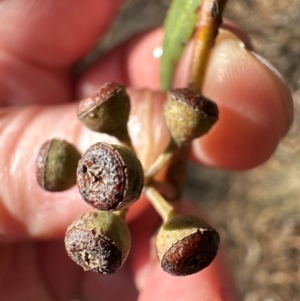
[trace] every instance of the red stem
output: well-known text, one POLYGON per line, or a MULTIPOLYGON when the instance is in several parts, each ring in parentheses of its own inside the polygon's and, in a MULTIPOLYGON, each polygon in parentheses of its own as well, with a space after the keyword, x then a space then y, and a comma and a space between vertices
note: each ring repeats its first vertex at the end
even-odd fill
POLYGON ((201 92, 206 68, 209 59, 210 51, 214 44, 219 28, 222 23, 222 16, 227 0, 203 0, 202 4, 199 11, 199 18, 195 35, 195 43, 194 47, 190 73, 189 86, 192 89, 201 92))

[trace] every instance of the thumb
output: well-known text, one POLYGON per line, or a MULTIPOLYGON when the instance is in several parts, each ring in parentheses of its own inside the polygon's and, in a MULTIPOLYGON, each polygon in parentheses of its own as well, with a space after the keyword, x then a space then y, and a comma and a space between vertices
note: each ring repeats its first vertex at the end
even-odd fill
MULTIPOLYGON (((37 185, 35 172, 37 156, 42 145, 46 141, 53 138, 63 139, 75 145, 83 153, 89 146, 99 141, 105 141, 109 143, 117 143, 116 139, 110 136, 93 132, 83 126, 76 118, 77 107, 75 103, 55 106, 31 106, 20 108, 2 108, 0 112, 1 116, 0 123, 1 154, 0 165, 4 167, 0 172, 1 185, 0 192, 0 218, 1 240, 13 240, 31 237, 47 238, 60 237, 64 234, 65 230, 77 215, 91 209, 81 199, 76 187, 62 193, 52 193, 44 191, 37 185)), ((161 113, 162 101, 164 97, 164 93, 153 93, 147 90, 137 92, 130 90, 132 105, 129 123, 133 143, 145 167, 151 162, 164 147, 163 141, 167 141, 167 132, 162 122, 161 113)), ((129 212, 129 219, 133 218, 136 214, 146 206, 144 201, 138 201, 129 212)))

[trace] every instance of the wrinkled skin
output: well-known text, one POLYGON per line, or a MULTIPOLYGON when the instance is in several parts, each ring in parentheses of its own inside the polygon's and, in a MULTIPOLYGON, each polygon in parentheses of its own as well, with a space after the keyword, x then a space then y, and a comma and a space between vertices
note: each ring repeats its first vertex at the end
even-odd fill
MULTIPOLYGON (((121 1, 75 0, 70 3, 57 0, 42 1, 32 0, 8 0, 0 2, 0 97, 2 106, 0 110, 1 171, 0 204, 0 300, 18 301, 45 300, 69 300, 81 297, 87 300, 188 300, 236 300, 235 287, 222 248, 213 264, 200 273, 184 278, 170 276, 162 271, 155 260, 149 258, 149 240, 160 220, 143 198, 129 211, 128 218, 133 238, 133 247, 128 261, 118 273, 112 276, 105 276, 84 272, 68 258, 64 249, 63 238, 66 228, 78 214, 91 209, 80 198, 77 188, 61 193, 53 194, 42 191, 35 181, 35 160, 40 146, 48 139, 55 137, 65 139, 75 144, 83 151, 94 142, 109 138, 93 133, 82 126, 76 119, 76 100, 85 98, 107 80, 117 81, 128 86, 133 105, 129 124, 133 142, 144 164, 148 165, 166 142, 168 135, 162 121, 161 107, 165 94, 138 89, 146 87, 152 90, 158 90, 158 74, 159 60, 153 57, 153 50, 162 42, 162 31, 159 29, 137 36, 108 54, 75 81, 70 76, 72 67, 94 44, 97 38, 105 32, 116 13, 121 1)), ((243 170, 254 167, 266 161, 287 132, 291 124, 293 113, 292 101, 289 89, 280 76, 269 64, 246 49, 240 39, 246 38, 238 29, 239 38, 229 32, 222 32, 210 58, 203 90, 204 95, 216 101, 220 110, 220 120, 206 136, 194 142, 192 156, 194 161, 211 167, 243 170)), ((184 85, 188 55, 188 50, 179 66, 176 86, 184 85)), ((182 211, 195 213, 197 209, 184 205, 182 211)))

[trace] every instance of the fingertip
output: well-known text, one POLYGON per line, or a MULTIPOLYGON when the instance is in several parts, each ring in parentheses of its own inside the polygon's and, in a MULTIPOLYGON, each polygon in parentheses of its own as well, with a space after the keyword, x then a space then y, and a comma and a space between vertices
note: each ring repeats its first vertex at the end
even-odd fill
POLYGON ((272 67, 259 57, 246 49, 241 41, 230 32, 223 31, 219 37, 210 59, 203 88, 203 94, 216 102, 220 110, 219 120, 209 133, 194 143, 194 151, 196 158, 204 164, 217 167, 242 170, 254 167, 266 161, 275 150, 280 140, 287 132, 292 122, 293 108, 291 94, 286 84, 280 75, 272 67))
POLYGON ((79 78, 77 88, 77 94, 79 98, 85 97, 95 90, 106 81, 115 81, 136 89, 148 88, 147 89, 157 90, 159 86, 159 73, 158 73, 160 61, 160 54, 163 35, 161 29, 155 29, 155 30, 140 34, 120 45, 115 49, 101 58, 94 66, 89 69, 79 78))
POLYGON ((160 59, 162 51, 163 32, 161 28, 158 28, 138 37, 130 42, 128 46, 128 55, 127 59, 128 63, 128 79, 130 85, 136 88, 144 88, 146 87, 153 90, 157 90, 160 86, 159 81, 159 75, 160 59))
POLYGON ((208 135, 193 143, 193 152, 197 160, 201 162, 203 165, 234 170, 246 170, 257 166, 268 160, 275 150, 280 140, 278 133, 266 125, 259 124, 248 118, 234 111, 232 108, 220 108, 220 118, 215 126, 208 135))
POLYGON ((279 105, 281 105, 280 109, 282 114, 283 120, 283 124, 282 129, 280 133, 282 138, 287 134, 293 122, 294 109, 294 105, 292 97, 292 93, 290 88, 285 80, 279 71, 266 59, 257 53, 253 51, 251 53, 255 58, 262 66, 269 77, 269 80, 273 83, 273 87, 278 89, 275 91, 278 93, 279 105))
POLYGON ((244 44, 246 49, 247 49, 253 52, 254 48, 248 35, 245 30, 238 25, 234 22, 230 20, 226 19, 224 19, 222 25, 222 29, 228 30, 229 31, 236 35, 244 44))

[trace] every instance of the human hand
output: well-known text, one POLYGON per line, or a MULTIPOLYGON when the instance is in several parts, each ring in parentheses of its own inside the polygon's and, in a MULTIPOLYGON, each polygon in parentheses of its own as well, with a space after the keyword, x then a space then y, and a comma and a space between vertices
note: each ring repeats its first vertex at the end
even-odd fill
MULTIPOLYGON (((36 0, 17 1, 13 0, 0 2, 0 23, 5 25, 0 27, 0 91, 2 107, 0 113, 1 166, 0 211, 1 244, 0 249, 0 300, 18 301, 33 300, 68 300, 79 298, 90 300, 133 300, 137 298, 136 284, 139 290, 139 300, 235 300, 235 291, 230 272, 224 259, 222 247, 217 257, 209 267, 197 274, 186 277, 172 277, 161 270, 157 263, 149 259, 149 240, 160 220, 143 197, 129 209, 128 220, 132 234, 133 246, 129 257, 123 268, 114 275, 104 276, 83 271, 67 257, 63 242, 65 230, 78 214, 91 210, 81 199, 76 188, 61 193, 51 194, 40 189, 35 180, 35 165, 38 152, 43 142, 54 137, 73 142, 82 152, 96 141, 112 139, 104 135, 93 133, 84 127, 76 120, 76 104, 72 100, 85 98, 106 81, 116 81, 128 86, 132 101, 130 132, 141 159, 146 165, 153 160, 167 140, 167 133, 162 121, 161 107, 164 99, 164 93, 138 89, 145 87, 158 90, 158 74, 159 60, 153 57, 153 50, 162 43, 162 31, 158 30, 138 36, 111 52, 74 82, 70 75, 73 64, 85 54, 109 25, 121 1, 73 1, 72 5, 56 0, 41 3, 36 0)), ((276 71, 244 48, 241 41, 228 32, 222 32, 211 56, 202 93, 219 104, 220 120, 206 136, 193 143, 193 158, 199 163, 213 167, 241 170, 256 166, 267 160, 289 128, 292 120, 292 102, 289 90, 276 71)), ((187 54, 178 68, 177 85, 183 85, 182 75, 186 69, 187 54)), ((184 211, 196 211, 185 204, 184 211)))

